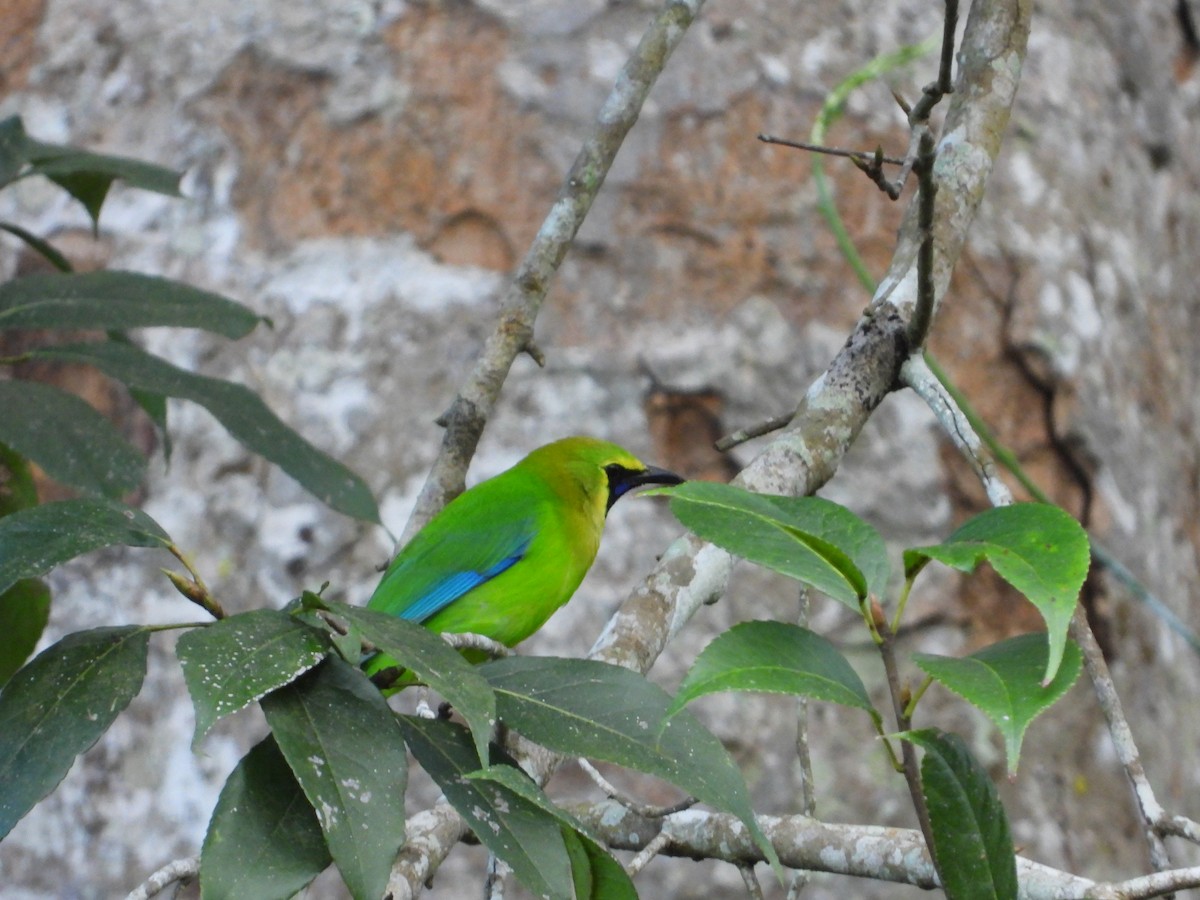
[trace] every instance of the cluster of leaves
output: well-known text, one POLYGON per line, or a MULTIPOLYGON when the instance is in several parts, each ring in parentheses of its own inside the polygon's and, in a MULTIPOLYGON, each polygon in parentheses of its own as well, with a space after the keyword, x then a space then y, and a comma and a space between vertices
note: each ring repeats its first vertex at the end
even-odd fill
MULTIPOLYGON (((329 506, 354 517, 378 521, 374 500, 363 482, 342 465, 315 448, 279 420, 252 391, 240 385, 190 372, 139 348, 123 330, 165 326, 199 329, 231 340, 245 336, 263 320, 249 309, 227 298, 178 282, 128 271, 74 272, 68 260, 51 242, 12 222, 0 222, 0 229, 19 238, 58 271, 18 278, 0 285, 0 333, 33 332, 42 343, 1 361, 8 366, 33 361, 86 364, 122 384, 155 424, 168 458, 167 397, 181 398, 205 406, 245 447, 278 465, 329 506), (93 337, 78 341, 80 331, 93 337)), ((27 660, 47 623, 51 602, 49 588, 37 577, 63 560, 110 543, 162 546, 169 540, 152 522, 115 502, 142 483, 147 462, 109 420, 77 396, 44 383, 12 378, 0 381, 0 559, 0 630, 7 638, 0 645, 0 685, 27 660), (80 493, 80 499, 39 505, 31 462, 53 480, 80 493), (29 557, 21 549, 41 547, 41 556, 29 557)), ((118 178, 131 187, 178 197, 180 174, 156 165, 35 140, 27 134, 19 116, 0 121, 0 190, 30 177, 48 178, 84 206, 95 228, 112 183, 118 178)))
MULTIPOLYGON (((476 835, 535 893, 554 898, 636 898, 630 877, 595 836, 551 800, 493 741, 497 722, 556 752, 601 760, 659 777, 714 808, 738 815, 775 867, 779 862, 756 821, 742 776, 723 746, 685 707, 697 698, 719 691, 769 692, 839 703, 867 714, 889 748, 898 739, 924 748, 920 785, 929 811, 935 861, 948 896, 1008 896, 1016 891, 1015 857, 1004 813, 990 780, 959 738, 931 728, 889 735, 859 676, 831 642, 807 628, 778 621, 743 622, 718 637, 698 657, 674 698, 636 673, 590 660, 515 657, 472 667, 435 635, 407 621, 306 594, 288 610, 258 609, 190 628, 176 648, 196 711, 195 745, 219 719, 258 702, 271 733, 244 757, 223 787, 202 848, 201 887, 203 897, 289 897, 333 862, 356 899, 382 896, 396 851, 404 841, 408 753, 430 774, 476 835), (449 703, 463 722, 395 715, 359 666, 366 644, 396 659, 449 703)), ((60 782, 76 757, 96 741, 140 690, 151 634, 164 626, 108 627, 70 634, 23 666, 44 628, 50 597, 40 576, 71 557, 106 546, 174 547, 170 537, 148 515, 118 500, 141 480, 145 462, 98 413, 76 398, 43 384, 0 380, 0 625, 7 637, 0 655, 0 769, 0 838, 60 782), (38 505, 30 462, 82 494, 73 500, 38 505)), ((198 328, 233 339, 254 329, 258 317, 230 300, 176 283, 125 272, 75 274, 55 247, 14 225, 0 223, 61 269, 0 285, 0 329, 92 329, 95 339, 25 351, 20 358, 85 362, 125 384, 166 437, 166 396, 201 402, 248 447, 278 464, 335 509, 375 522, 376 506, 361 481, 290 431, 246 388, 182 370, 137 348, 120 329, 160 326, 198 328)), ((997 643, 964 658, 916 654, 927 685, 936 681, 981 709, 1000 729, 1014 771, 1025 731, 1078 677, 1081 656, 1065 634, 1088 563, 1087 537, 1071 518, 1053 506, 1027 504, 990 511, 966 523, 943 543, 906 552, 904 589, 890 630, 898 627, 912 583, 930 560, 969 571, 985 560, 1041 610, 1048 631, 997 643)), ((890 631, 875 598, 887 596, 889 567, 881 536, 852 513, 825 500, 758 496, 730 486, 694 483, 663 491, 686 527, 740 556, 786 574, 859 612, 870 636, 883 645, 890 631)), ((154 166, 36 142, 12 118, 0 124, 0 187, 33 174, 52 179, 83 204, 95 221, 113 178, 165 194, 177 193, 178 177, 154 166)))
MULTIPOLYGON (((992 509, 967 521, 941 544, 911 549, 904 554, 905 583, 890 627, 873 599, 885 595, 889 569, 884 543, 877 531, 845 508, 816 497, 794 498, 758 495, 728 485, 691 483, 668 489, 674 514, 696 534, 750 560, 801 581, 862 614, 865 626, 878 645, 899 626, 905 602, 920 571, 934 559, 967 573, 984 561, 1033 603, 1045 621, 1048 631, 1008 638, 963 658, 915 653, 912 660, 927 677, 903 716, 907 722, 929 683, 937 682, 982 711, 996 726, 1005 741, 1010 775, 1016 772, 1023 737, 1031 722, 1068 691, 1083 667, 1079 650, 1066 634, 1090 561, 1088 539, 1080 525, 1060 508, 1036 502, 992 509)), ((803 626, 777 621, 742 622, 712 641, 694 662, 671 707, 672 712, 703 695, 723 690, 784 693, 833 702, 867 712, 885 742, 895 738, 923 747, 920 788, 929 814, 935 864, 948 897, 1016 897, 1016 857, 1004 811, 990 778, 959 736, 936 729, 911 730, 888 736, 859 676, 831 642, 803 626)))

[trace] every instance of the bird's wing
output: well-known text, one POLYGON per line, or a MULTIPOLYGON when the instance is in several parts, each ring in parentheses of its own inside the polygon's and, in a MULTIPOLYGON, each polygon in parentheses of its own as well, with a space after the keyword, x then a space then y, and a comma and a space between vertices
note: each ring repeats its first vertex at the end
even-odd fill
POLYGON ((492 515, 485 521, 476 522, 457 520, 452 529, 430 527, 420 533, 394 560, 367 606, 413 621, 423 622, 464 594, 508 569, 524 557, 536 533, 534 517, 530 515, 501 519, 492 515))

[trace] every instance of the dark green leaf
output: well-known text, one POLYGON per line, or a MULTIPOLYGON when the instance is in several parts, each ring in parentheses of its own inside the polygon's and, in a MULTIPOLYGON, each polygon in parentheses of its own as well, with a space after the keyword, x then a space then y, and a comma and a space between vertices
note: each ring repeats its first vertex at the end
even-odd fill
POLYGON ((738 624, 713 640, 696 659, 681 685, 668 713, 672 715, 696 698, 707 694, 725 691, 782 693, 805 696, 858 708, 868 712, 877 723, 881 720, 856 672, 829 641, 806 628, 778 621, 752 621, 738 624))
POLYGON ((841 506, 816 497, 792 498, 756 494, 730 485, 695 481, 659 491, 670 497, 672 511, 691 531, 739 556, 802 581, 855 609, 870 591, 881 592, 887 581, 887 564, 884 544, 875 530, 841 506))
POLYGON ((33 172, 53 178, 57 183, 60 179, 83 176, 104 177, 109 183, 118 178, 133 187, 175 197, 181 196, 179 188, 182 173, 137 159, 91 152, 66 145, 58 145, 29 140, 26 154, 33 172))
POLYGON ((3 638, 0 642, 0 688, 19 669, 33 652, 48 621, 50 608, 51 596, 48 586, 40 579, 22 579, 0 594, 0 634, 3 638))
POLYGON ((921 764, 922 788, 928 809, 934 838, 933 856, 948 900, 1016 900, 1018 887, 1015 853, 1005 812, 992 782, 958 736, 930 729, 909 733, 903 736, 926 749, 921 764))
POLYGON ((180 637, 176 650, 196 712, 196 725, 193 741, 194 748, 218 719, 242 709, 274 690, 288 684, 319 663, 329 651, 329 643, 323 633, 278 610, 259 609, 232 616, 190 631, 180 637))
POLYGON ((38 465, 55 480, 87 492, 119 497, 138 485, 145 471, 145 459, 127 443, 110 421, 79 397, 38 382, 9 380, 0 382, 0 408, 5 412, 0 418, 0 440, 38 465))
POLYGON ((231 338, 240 338, 252 330, 261 319, 244 306, 219 295, 164 278, 123 271, 100 271, 68 274, 59 273, 30 275, 0 284, 0 328, 25 329, 61 328, 110 329, 161 326, 172 326, 202 329, 231 338))
POLYGON ((573 883, 569 859, 558 820, 497 781, 471 779, 465 777, 481 768, 480 759, 465 728, 453 722, 402 715, 400 720, 407 744, 419 763, 445 793, 447 799, 470 826, 482 844, 510 866, 518 879, 537 896, 571 900, 573 883))
POLYGON ((1043 688, 1039 678, 1045 668, 1048 655, 1048 641, 1044 632, 1019 636, 991 645, 963 659, 929 654, 914 654, 914 661, 927 674, 974 705, 991 718, 1004 736, 1010 775, 1016 773, 1022 739, 1030 723, 1068 691, 1078 678, 1082 667, 1082 657, 1077 645, 1067 641, 1062 663, 1053 681, 1043 688))
POLYGON ((27 458, 0 442, 0 518, 14 512, 36 506, 38 502, 37 490, 27 458))
POLYGON ((512 657, 488 663, 479 668, 495 689, 499 718, 524 736, 555 751, 608 761, 665 779, 718 810, 730 812, 742 819, 769 861, 778 871, 778 858, 756 821, 742 775, 721 743, 685 709, 665 722, 672 700, 663 690, 635 672, 596 661, 553 658, 512 657))
POLYGON ((96 498, 47 503, 0 518, 0 591, 5 590, 19 579, 42 575, 61 563, 88 552, 113 545, 161 547, 170 541, 168 535, 143 511, 113 501, 96 498))
POLYGON ((1074 518, 1056 506, 1038 503, 1021 503, 989 510, 967 521, 940 545, 905 551, 906 576, 913 577, 930 558, 969 573, 986 559, 996 572, 1030 600, 1040 612, 1048 627, 1050 651, 1042 683, 1048 685, 1054 678, 1061 661, 1068 627, 1090 564, 1089 542, 1086 533, 1074 518))
POLYGON ((12 116, 0 121, 0 188, 14 181, 27 159, 29 141, 19 116, 12 116))
POLYGON ((149 631, 133 625, 72 633, 44 651, 9 681, 0 694, 0 785, 0 840, 41 799, 57 786, 70 768, 76 756, 93 745, 140 690, 146 667, 149 631))
POLYGON ((201 900, 286 900, 302 889, 330 864, 331 858, 315 813, 272 737, 268 737, 253 748, 239 763, 226 782, 217 803, 202 848, 200 876, 201 900))
POLYGON ((340 463, 311 445, 276 417, 257 395, 244 386, 188 372, 127 343, 109 341, 34 350, 34 357, 90 364, 131 387, 196 402, 208 409, 234 437, 249 449, 276 464, 331 508, 360 519, 378 523, 378 510, 369 489, 361 479, 340 463))
POLYGON ((315 811, 336 865, 355 900, 376 900, 384 894, 394 856, 405 838, 404 795, 407 777, 407 752, 397 720, 383 698, 362 672, 335 656, 291 684, 268 695, 261 704, 278 745, 315 811))
POLYGON ((492 781, 505 787, 559 821, 570 862, 577 900, 637 900, 637 893, 630 878, 623 868, 588 830, 571 815, 556 805, 525 773, 510 765, 492 765, 467 776, 472 779, 492 781))
POLYGON ((62 188, 83 206, 92 222, 94 235, 98 235, 100 211, 115 178, 104 173, 91 171, 73 171, 57 174, 47 170, 61 167, 58 160, 45 164, 36 164, 31 167, 31 174, 42 174, 62 188))
POLYGON ((6 222, 0 222, 0 229, 12 234, 23 241, 47 260, 59 271, 64 273, 73 271, 73 267, 63 254, 49 242, 15 224, 6 222))
POLYGON ((417 679, 442 695, 466 721, 474 736, 477 752, 484 756, 496 719, 496 701, 494 693, 484 677, 438 636, 419 624, 377 611, 329 601, 327 608, 359 630, 363 638, 414 673, 417 679))

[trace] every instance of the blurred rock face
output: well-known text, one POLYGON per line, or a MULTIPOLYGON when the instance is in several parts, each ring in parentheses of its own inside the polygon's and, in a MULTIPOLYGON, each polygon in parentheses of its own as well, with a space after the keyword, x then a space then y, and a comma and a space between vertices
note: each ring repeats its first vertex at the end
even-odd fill
MULTIPOLYGON (((0 43, 0 115, 21 114, 32 134, 189 169, 187 203, 116 190, 101 220, 107 264, 166 274, 231 294, 276 323, 233 347, 191 335, 147 334, 149 345, 179 363, 247 382, 287 421, 368 478, 397 533, 439 443, 434 418, 447 406, 492 322, 505 273, 518 262, 653 5, 557 2, 348 4, 335 11, 283 2, 107 4, 10 0, 0 6, 9 33, 0 43)), ((754 445, 722 458, 708 449, 714 436, 793 408, 867 301, 818 212, 809 156, 757 142, 760 131, 803 139, 829 90, 875 55, 937 32, 937 4, 733 1, 708 8, 668 66, 555 283, 537 329, 547 368, 518 359, 471 475, 482 479, 550 438, 583 431, 622 441, 648 460, 726 479, 754 445)), ((1196 354, 1200 159, 1179 149, 1196 145, 1198 89, 1182 32, 1161 3, 1112 1, 1081 17, 1067 9, 1040 9, 1010 134, 933 338, 933 349, 997 432, 1055 499, 1080 516, 1186 621, 1196 565, 1200 354, 1196 354)), ((198 757, 189 752, 190 710, 165 636, 141 698, 50 798, 0 846, 6 897, 107 897, 127 890, 167 859, 196 852, 219 785, 262 725, 249 713, 218 729, 198 757)), ((230 610, 277 604, 328 579, 334 595, 362 602, 392 549, 387 537, 334 516, 215 428, 203 412, 172 407, 175 455, 147 486, 146 507, 191 554, 230 610)), ((1034 857, 1097 877, 1142 871, 1123 784, 1089 693, 1080 688, 1032 728, 1019 781, 1004 786, 1017 841, 1034 857)), ((984 500, 915 398, 898 394, 883 406, 826 494, 873 520, 898 547, 934 540, 984 500)), ((1197 663, 1160 622, 1098 577, 1085 597, 1112 658, 1152 779, 1170 805, 1197 792, 1196 759, 1168 748, 1197 746, 1196 717, 1176 715, 1197 689, 1197 663)), ((582 654, 629 587, 678 529, 658 505, 618 505, 596 568, 574 603, 526 646, 528 652, 582 654)), ((195 614, 168 591, 148 556, 100 554, 57 576, 53 633, 117 621, 181 621, 195 614)), ((902 786, 869 754, 869 726, 818 708, 813 714, 818 813, 831 819, 909 824, 902 786)), ((912 602, 912 648, 952 654, 1037 625, 1029 610, 994 580, 930 575, 912 602)), ((792 809, 791 705, 719 698, 701 711, 742 760, 764 812, 792 809)), ((796 615, 794 588, 746 570, 723 603, 701 614, 655 670, 669 688, 713 632, 743 618, 796 615)), ((900 151, 907 140, 886 86, 912 99, 934 71, 929 59, 852 94, 831 144, 900 151)), ((883 272, 901 212, 846 163, 826 162, 840 211, 870 270, 883 272)), ((83 225, 82 213, 32 182, 0 195, 0 216, 43 234, 83 225)), ((714 884, 741 890, 732 869, 658 863, 645 874, 646 896, 710 897, 714 884)), ((999 742, 949 698, 937 698, 945 717, 1000 774, 999 742)), ((439 875, 435 897, 472 892, 478 854, 465 850, 439 875)), ((815 603, 812 624, 854 649, 862 638, 831 604, 815 603)), ((845 886, 832 878, 809 890, 832 897, 845 886)), ((863 895, 897 896, 896 888, 856 885, 863 895)), ((7 277, 19 264, 7 242, 1 256, 7 277)), ((340 896, 323 879, 311 896, 340 896)), ((569 771, 560 788, 586 789, 569 771)))

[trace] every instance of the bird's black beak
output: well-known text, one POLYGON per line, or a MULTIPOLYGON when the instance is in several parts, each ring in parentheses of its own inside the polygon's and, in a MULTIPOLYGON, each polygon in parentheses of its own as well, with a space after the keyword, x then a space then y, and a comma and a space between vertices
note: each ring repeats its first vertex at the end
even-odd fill
POLYGON ((605 470, 608 477, 609 489, 607 507, 609 511, 618 499, 633 488, 652 484, 665 485, 675 485, 684 483, 686 479, 668 470, 653 466, 638 470, 612 465, 605 470))

